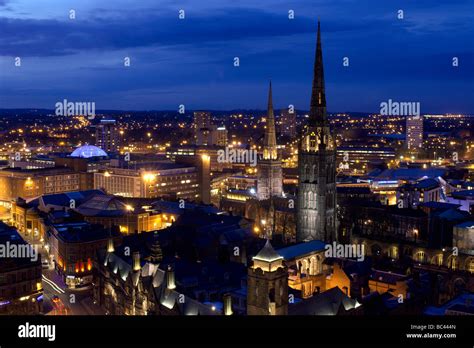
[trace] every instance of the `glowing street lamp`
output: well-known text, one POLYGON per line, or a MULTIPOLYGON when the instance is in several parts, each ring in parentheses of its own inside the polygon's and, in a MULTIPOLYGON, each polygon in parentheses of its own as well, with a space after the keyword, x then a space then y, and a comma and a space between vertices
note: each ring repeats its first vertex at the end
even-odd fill
POLYGON ((156 176, 154 174, 150 173, 145 173, 143 176, 144 181, 147 182, 152 182, 154 180, 156 176))

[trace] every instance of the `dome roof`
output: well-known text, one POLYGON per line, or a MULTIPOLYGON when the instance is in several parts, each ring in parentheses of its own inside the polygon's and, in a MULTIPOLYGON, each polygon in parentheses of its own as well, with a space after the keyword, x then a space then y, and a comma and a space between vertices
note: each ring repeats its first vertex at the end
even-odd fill
POLYGON ((77 148, 72 152, 70 156, 73 157, 79 157, 83 158, 98 157, 108 156, 107 153, 100 148, 92 145, 84 145, 77 148))

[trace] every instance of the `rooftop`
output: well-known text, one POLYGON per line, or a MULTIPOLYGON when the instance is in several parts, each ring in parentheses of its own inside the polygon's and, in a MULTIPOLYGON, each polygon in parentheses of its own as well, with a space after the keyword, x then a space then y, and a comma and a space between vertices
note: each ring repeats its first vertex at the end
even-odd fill
MULTIPOLYGON (((28 248, 28 244, 20 235, 16 229, 11 227, 0 221, 0 244, 5 247, 1 253, 7 253, 6 255, 2 255, 0 265, 0 274, 4 272, 8 272, 10 270, 22 267, 29 267, 35 264, 40 262, 41 256, 37 254, 37 260, 32 259, 33 255, 32 253, 25 254, 24 257, 9 257, 7 244, 14 245, 22 245, 22 248, 28 248)), ((34 249, 30 249, 31 252, 34 249)))
POLYGON ((41 168, 27 169, 23 169, 19 167, 11 168, 11 167, 0 170, 0 174, 4 173, 4 174, 8 175, 11 173, 19 174, 24 177, 31 175, 37 175, 41 176, 58 174, 75 173, 73 169, 67 167, 58 166, 54 167, 41 168))
POLYGON ((426 178, 428 179, 424 179, 415 184, 415 187, 421 189, 426 189, 435 188, 440 186, 437 180, 436 180, 432 178, 426 178))
POLYGON ((462 205, 456 204, 441 202, 429 201, 431 202, 428 202, 420 204, 421 207, 424 207, 436 209, 441 209, 445 210, 454 208, 455 209, 459 208, 462 205))
POLYGON ((77 206, 86 200, 95 195, 105 195, 103 191, 99 190, 85 190, 83 191, 78 191, 63 193, 46 195, 40 196, 39 200, 43 205, 70 206, 70 201, 74 199, 76 206, 77 206))
POLYGON ((417 180, 425 177, 428 178, 434 178, 442 176, 447 172, 446 169, 438 168, 421 169, 419 168, 398 168, 396 169, 387 169, 378 174, 373 177, 374 180, 417 180))
POLYGON ((465 199, 466 198, 474 198, 474 190, 463 190, 461 191, 456 191, 451 193, 452 197, 457 198, 465 199))
POLYGON ((373 271, 370 276, 371 279, 377 281, 384 282, 382 283, 395 284, 399 281, 403 281, 408 279, 406 275, 393 273, 392 272, 388 272, 377 270, 373 270, 373 271))
POLYGON ((474 228, 474 221, 467 221, 462 223, 461 223, 455 226, 455 227, 462 228, 474 228))
MULTIPOLYGON (((474 303, 474 294, 472 293, 463 293, 441 306, 440 307, 430 306, 425 309, 424 314, 429 315, 445 315, 446 310, 448 309, 452 309, 452 307, 458 305, 465 306, 469 303, 474 303)), ((461 309, 458 307, 454 307, 454 309, 461 309)), ((472 304, 471 307, 472 309, 472 304)))
POLYGON ((301 256, 314 252, 324 250, 326 243, 318 240, 313 240, 313 241, 301 243, 287 247, 282 248, 277 251, 279 255, 280 255, 286 260, 290 260, 295 258, 301 256))
POLYGON ((106 229, 101 225, 86 223, 88 222, 72 222, 70 223, 53 224, 52 226, 57 232, 59 237, 64 241, 69 243, 80 242, 88 242, 110 238, 108 237, 112 236, 118 236, 119 232, 117 231, 106 229))
POLYGON ((337 287, 335 287, 304 300, 299 301, 289 306, 288 309, 289 315, 335 315, 349 311, 360 306, 357 300, 349 298, 342 290, 337 287))
POLYGON ((275 251, 271 244, 268 238, 264 246, 257 255, 253 257, 254 260, 258 260, 262 261, 271 262, 279 260, 284 258, 281 255, 275 251))

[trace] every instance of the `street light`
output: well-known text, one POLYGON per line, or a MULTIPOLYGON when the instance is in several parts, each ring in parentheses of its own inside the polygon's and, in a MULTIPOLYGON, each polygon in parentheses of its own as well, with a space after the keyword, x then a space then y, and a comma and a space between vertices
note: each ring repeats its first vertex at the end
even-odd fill
POLYGON ((153 181, 155 178, 155 174, 151 173, 145 173, 143 176, 144 181, 149 182, 153 181))

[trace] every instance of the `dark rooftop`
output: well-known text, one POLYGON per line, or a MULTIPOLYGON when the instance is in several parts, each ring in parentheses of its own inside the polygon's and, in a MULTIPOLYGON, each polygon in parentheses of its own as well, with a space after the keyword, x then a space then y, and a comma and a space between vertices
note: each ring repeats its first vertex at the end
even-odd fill
POLYGON ((455 209, 459 208, 461 205, 449 203, 441 202, 429 201, 431 202, 428 202, 420 204, 421 207, 425 207, 433 209, 438 209, 445 210, 454 208, 455 209))
POLYGON ((101 225, 95 224, 91 224, 87 222, 72 222, 70 223, 53 224, 52 227, 57 231, 59 238, 66 242, 70 243, 79 242, 88 242, 110 238, 108 237, 112 236, 119 236, 120 234, 117 230, 111 229, 106 229, 101 225))
POLYGON ((295 258, 301 256, 308 254, 312 252, 324 250, 326 243, 318 240, 313 240, 313 241, 301 243, 294 245, 282 248, 277 250, 277 253, 282 256, 286 260, 290 260, 295 258))
POLYGON ((403 281, 408 279, 409 278, 405 275, 388 272, 386 272, 378 270, 373 270, 373 271, 370 276, 371 279, 377 281, 390 284, 396 284, 397 281, 403 281))
POLYGON ((457 198, 463 199, 470 198, 474 198, 474 190, 463 190, 461 191, 456 191, 451 193, 452 197, 457 198))
POLYGON ((86 200, 95 195, 105 195, 103 191, 99 190, 85 190, 83 191, 77 191, 64 193, 45 195, 41 196, 40 199, 44 205, 48 205, 65 206, 69 207, 71 199, 75 201, 76 206, 77 206, 86 200))

